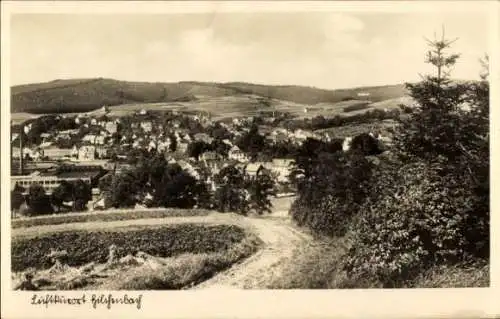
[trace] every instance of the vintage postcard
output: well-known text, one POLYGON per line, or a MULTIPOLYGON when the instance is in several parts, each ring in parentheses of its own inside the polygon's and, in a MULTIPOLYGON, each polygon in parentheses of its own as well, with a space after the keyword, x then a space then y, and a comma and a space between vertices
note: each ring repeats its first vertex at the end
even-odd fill
POLYGON ((493 1, 409 1, 254 2, 6 1, 2 3, 1 137, 2 145, 2 318, 130 317, 179 318, 451 317, 492 317, 500 315, 494 292, 498 283, 498 228, 497 201, 494 194, 497 141, 494 132, 498 111, 500 5, 493 1))

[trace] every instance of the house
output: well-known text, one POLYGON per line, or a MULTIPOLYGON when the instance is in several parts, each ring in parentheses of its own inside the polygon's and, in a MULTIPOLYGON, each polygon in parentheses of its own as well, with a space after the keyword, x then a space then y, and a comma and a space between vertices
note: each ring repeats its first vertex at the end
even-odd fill
POLYGON ((96 149, 95 149, 97 157, 102 159, 103 158, 107 158, 108 156, 108 148, 104 146, 100 145, 95 146, 96 149))
POLYGON ((96 145, 103 145, 105 144, 106 136, 100 135, 96 137, 95 142, 96 145))
POLYGON ((58 137, 64 138, 68 138, 68 139, 73 135, 75 135, 79 133, 79 129, 69 129, 71 130, 67 130, 59 131, 58 133, 58 137))
POLYGON ((211 144, 213 140, 214 139, 207 134, 205 133, 198 133, 194 135, 194 139, 197 141, 202 141, 206 143, 211 144))
POLYGON ((300 129, 298 129, 294 132, 293 136, 297 139, 301 139, 304 140, 308 138, 309 137, 313 137, 313 134, 311 132, 300 129))
POLYGON ((85 161, 94 160, 96 156, 96 146, 86 145, 85 146, 81 146, 78 151, 78 160, 83 161, 85 161))
POLYGON ((93 134, 88 134, 84 136, 83 135, 82 142, 86 142, 94 144, 95 142, 95 140, 97 136, 93 134))
POLYGON ((239 147, 235 146, 234 146, 229 150, 228 154, 228 158, 232 160, 235 160, 241 162, 245 162, 249 161, 249 160, 245 153, 240 150, 239 147))
POLYGON ((228 139, 225 139, 221 141, 223 142, 223 143, 231 147, 233 146, 232 142, 228 139))
POLYGON ((109 121, 107 122, 106 122, 104 126, 105 130, 111 134, 113 134, 117 132, 117 123, 109 121))
POLYGON ((204 161, 211 161, 218 160, 222 157, 219 154, 213 151, 206 151, 208 152, 204 152, 201 156, 200 159, 204 161))
POLYGON ((344 152, 348 151, 351 147, 352 139, 352 137, 346 137, 343 142, 342 147, 342 148, 344 152))
POLYGON ((181 160, 177 162, 182 169, 195 178, 199 180, 201 177, 197 170, 195 168, 192 164, 184 160, 181 160))
POLYGON ((24 128, 24 133, 27 134, 28 134, 32 127, 32 123, 25 125, 24 128))
POLYGON ((29 154, 30 158, 34 161, 38 161, 42 159, 44 156, 44 154, 43 149, 37 148, 34 149, 29 151, 31 152, 25 154, 29 154))
POLYGON ((50 142, 44 142, 40 144, 40 148, 46 148, 52 145, 54 143, 50 142))
POLYGON ((49 146, 49 147, 42 149, 43 155, 45 157, 47 157, 51 159, 59 159, 72 157, 71 156, 72 149, 63 149, 53 146, 49 146))
POLYGON ((157 149, 157 146, 155 142, 154 141, 150 141, 148 145, 148 151, 150 151, 154 149, 157 149))
POLYGON ((177 147, 176 152, 184 154, 187 151, 189 143, 184 142, 182 141, 181 141, 177 143, 177 147))
POLYGON ((87 134, 82 138, 82 142, 90 143, 91 144, 104 145, 105 143, 106 136, 100 135, 91 134, 87 134))
POLYGON ((184 134, 183 137, 183 141, 188 142, 188 143, 192 142, 192 139, 190 135, 188 134, 184 134))
POLYGON ((140 126, 144 132, 151 132, 152 130, 152 125, 151 121, 142 121, 140 124, 140 126))

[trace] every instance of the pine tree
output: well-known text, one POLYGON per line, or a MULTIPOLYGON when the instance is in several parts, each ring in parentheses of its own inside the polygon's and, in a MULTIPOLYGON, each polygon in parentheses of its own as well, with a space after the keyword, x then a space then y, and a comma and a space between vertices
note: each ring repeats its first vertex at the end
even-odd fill
POLYGON ((460 112, 463 105, 468 99, 468 83, 458 83, 450 79, 451 69, 459 58, 459 54, 446 52, 456 40, 446 40, 444 34, 444 28, 441 39, 427 40, 430 49, 427 53, 426 62, 434 66, 437 74, 423 76, 421 82, 414 84, 407 84, 406 86, 416 103, 413 107, 413 112, 402 117, 394 139, 394 143, 399 154, 405 159, 417 158, 432 162, 437 161, 445 162, 452 161, 463 153, 457 142, 457 136, 461 130, 460 112))

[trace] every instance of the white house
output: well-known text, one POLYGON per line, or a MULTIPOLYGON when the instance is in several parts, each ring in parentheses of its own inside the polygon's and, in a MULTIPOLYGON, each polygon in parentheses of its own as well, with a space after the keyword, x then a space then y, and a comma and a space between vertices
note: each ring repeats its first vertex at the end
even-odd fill
POLYGON ((342 147, 342 148, 344 152, 348 151, 351 147, 352 139, 352 137, 346 137, 343 142, 342 147))
POLYGON ((237 146, 233 146, 229 151, 228 154, 228 158, 234 160, 236 160, 240 162, 245 162, 249 161, 249 160, 245 153, 242 152, 237 146))
POLYGON ((96 148, 95 146, 85 145, 86 146, 81 146, 78 151, 78 160, 83 161, 87 161, 96 159, 95 158, 96 148))
POLYGON ((148 145, 148 151, 151 151, 153 149, 157 149, 157 146, 155 142, 154 141, 150 141, 148 145))
POLYGON ((117 132, 117 124, 114 122, 109 121, 105 123, 105 130, 110 133, 113 134, 117 132))
POLYGON ((144 132, 151 132, 152 130, 152 123, 149 121, 144 121, 140 123, 140 125, 144 132))

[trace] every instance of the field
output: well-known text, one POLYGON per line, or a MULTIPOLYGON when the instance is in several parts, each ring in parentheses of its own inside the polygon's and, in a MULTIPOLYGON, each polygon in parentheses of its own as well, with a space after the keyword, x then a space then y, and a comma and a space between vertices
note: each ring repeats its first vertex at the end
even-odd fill
MULTIPOLYGON (((244 103, 239 99, 258 100, 256 106, 260 107, 262 100, 270 100, 274 109, 289 108, 292 112, 303 111, 304 106, 313 106, 322 103, 335 103, 350 99, 356 99, 358 93, 369 93, 371 101, 376 102, 404 96, 406 91, 403 85, 394 85, 331 90, 300 86, 282 86, 262 85, 246 83, 225 83, 191 82, 164 83, 129 82, 110 79, 97 78, 91 79, 56 80, 49 82, 15 86, 11 88, 11 113, 25 112, 38 114, 45 113, 66 113, 89 112, 100 108, 104 105, 126 107, 130 109, 129 105, 148 105, 157 109, 187 106, 191 109, 199 107, 205 110, 206 104, 234 108, 232 112, 243 112, 242 117, 251 109, 239 103, 244 103), (224 102, 225 98, 230 99, 229 104, 224 102)), ((268 107, 264 105, 262 109, 268 107)))
POLYGON ((139 230, 135 229, 120 228, 102 231, 73 231, 42 235, 32 238, 21 238, 13 242, 12 249, 12 267, 14 271, 21 271, 31 267, 38 269, 50 269, 51 263, 47 256, 54 243, 58 243, 57 248, 61 250, 66 250, 68 254, 68 266, 80 266, 90 262, 102 263, 106 261, 109 246, 113 244, 117 246, 117 257, 122 257, 128 254, 132 254, 137 251, 141 251, 161 257, 170 257, 177 254, 189 252, 193 253, 210 252, 227 249, 233 244, 241 241, 244 235, 242 230, 233 226, 207 226, 192 224, 144 228, 139 230))
POLYGON ((196 209, 186 210, 163 208, 159 209, 139 210, 132 209, 126 210, 108 210, 100 212, 83 213, 57 214, 46 216, 33 217, 14 219, 10 222, 13 229, 25 227, 29 227, 47 225, 58 225, 72 223, 94 222, 99 221, 105 222, 125 220, 129 220, 149 218, 154 218, 200 216, 207 215, 210 211, 196 209))
POLYGON ((34 114, 23 112, 17 112, 15 113, 11 113, 11 119, 12 125, 15 125, 20 124, 28 120, 36 118, 41 116, 44 114, 34 114))
MULTIPOLYGON (((12 244, 12 266, 14 282, 18 281, 25 271, 35 272, 35 281, 45 290, 62 289, 180 289, 204 280, 254 253, 260 245, 260 240, 254 235, 235 225, 188 223, 154 223, 159 219, 146 219, 147 225, 134 224, 130 226, 106 227, 111 225, 92 226, 88 223, 76 223, 72 225, 84 225, 85 227, 73 229, 67 226, 65 230, 57 229, 64 225, 54 226, 50 225, 34 227, 35 232, 14 236, 12 244), (47 255, 54 248, 68 254, 57 267, 47 255), (110 264, 108 258, 110 244, 116 246, 114 263, 110 264)), ((116 226, 116 222, 107 222, 116 226)))

